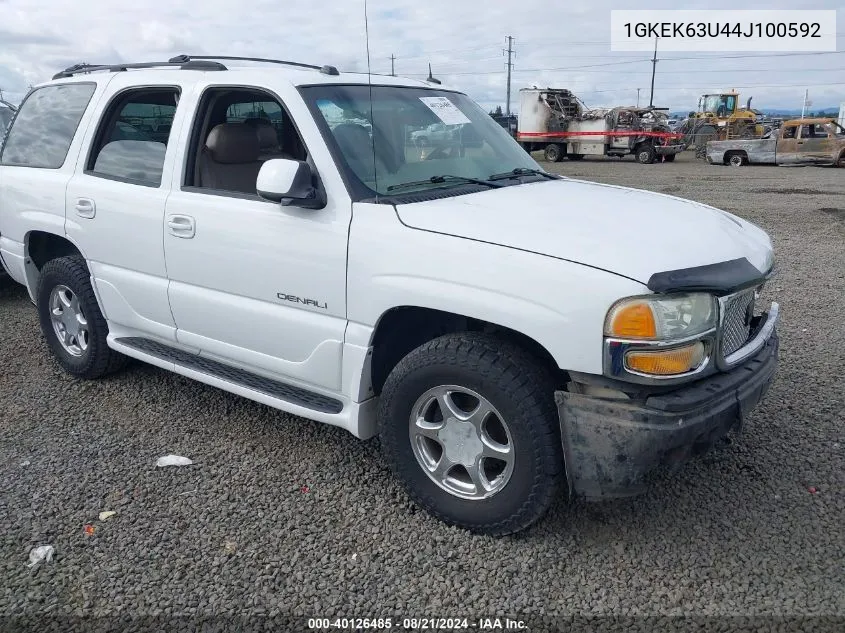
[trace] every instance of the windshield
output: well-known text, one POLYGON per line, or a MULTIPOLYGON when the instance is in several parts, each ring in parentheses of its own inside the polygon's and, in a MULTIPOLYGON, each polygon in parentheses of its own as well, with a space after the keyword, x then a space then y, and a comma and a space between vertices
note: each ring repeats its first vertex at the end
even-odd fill
MULTIPOLYGON (((369 85, 325 85, 301 88, 301 92, 320 123, 332 138, 329 146, 342 169, 357 182, 359 191, 366 195, 406 193, 444 187, 457 188, 468 186, 466 179, 486 180, 493 175, 518 169, 532 170, 541 168, 493 118, 465 95, 442 90, 406 87, 372 86, 372 105, 369 85)), ((518 179, 509 184, 520 184, 518 179)))
POLYGON ((720 116, 725 116, 732 113, 735 109, 736 99, 736 95, 707 95, 704 100, 703 111, 706 112, 711 112, 720 116))

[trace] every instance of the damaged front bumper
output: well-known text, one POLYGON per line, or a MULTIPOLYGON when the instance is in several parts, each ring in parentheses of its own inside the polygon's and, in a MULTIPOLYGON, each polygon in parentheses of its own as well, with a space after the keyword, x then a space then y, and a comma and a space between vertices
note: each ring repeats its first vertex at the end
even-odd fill
POLYGON ((693 456, 705 452, 730 431, 741 428, 745 417, 765 395, 775 375, 778 359, 779 338, 773 331, 768 341, 752 358, 730 371, 701 380, 681 388, 636 399, 614 399, 561 391, 556 392, 568 481, 572 494, 595 498, 629 496, 640 493, 646 486, 647 476, 662 466, 678 466, 693 456))
POLYGON ((661 155, 671 155, 679 153, 684 151, 684 144, 674 144, 672 145, 657 145, 654 147, 656 154, 661 155))

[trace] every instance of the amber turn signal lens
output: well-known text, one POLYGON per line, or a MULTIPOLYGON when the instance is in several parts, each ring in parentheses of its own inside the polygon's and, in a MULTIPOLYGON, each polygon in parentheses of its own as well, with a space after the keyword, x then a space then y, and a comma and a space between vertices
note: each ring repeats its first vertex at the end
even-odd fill
POLYGON ((611 336, 626 338, 636 338, 651 339, 656 338, 656 326, 653 312, 650 306, 644 302, 638 302, 624 305, 614 310, 610 317, 608 332, 611 336))
POLYGON ((629 351, 624 358, 628 369, 642 373, 661 376, 681 374, 697 369, 704 360, 704 345, 701 341, 669 350, 655 351, 629 351))

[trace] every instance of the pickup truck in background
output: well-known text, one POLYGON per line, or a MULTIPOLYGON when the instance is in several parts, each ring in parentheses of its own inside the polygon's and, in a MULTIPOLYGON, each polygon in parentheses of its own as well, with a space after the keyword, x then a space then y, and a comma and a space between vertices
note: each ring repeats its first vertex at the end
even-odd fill
POLYGON ((775 129, 760 139, 742 139, 715 141, 708 142, 706 151, 707 161, 711 164, 722 164, 738 167, 750 164, 801 165, 830 165, 845 166, 845 129, 833 119, 821 118, 806 118, 786 121, 780 129, 775 129))

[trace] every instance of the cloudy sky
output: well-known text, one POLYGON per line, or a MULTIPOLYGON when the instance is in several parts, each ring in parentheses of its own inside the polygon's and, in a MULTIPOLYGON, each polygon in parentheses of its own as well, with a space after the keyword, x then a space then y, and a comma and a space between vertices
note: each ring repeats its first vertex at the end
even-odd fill
MULTIPOLYGON (((180 53, 264 56, 335 65, 342 70, 367 70, 363 0, 191 0, 109 2, 104 0, 68 1, 0 0, 0 87, 9 101, 18 102, 29 85, 47 80, 55 72, 77 62, 104 63, 158 60, 180 53)), ((368 0, 370 61, 373 72, 390 73, 390 56, 395 54, 395 73, 424 78, 430 61, 436 76, 469 94, 487 108, 505 104, 506 73, 503 52, 506 36, 513 35, 516 54, 513 79, 514 110, 518 89, 532 84, 571 88, 590 106, 635 103, 639 87, 641 104, 648 104, 651 69, 649 54, 610 52, 610 10, 631 7, 627 2, 597 0, 569 2, 534 0, 473 2, 454 0, 368 0)), ((813 107, 838 106, 845 98, 845 0, 746 0, 740 6, 747 9, 837 9, 837 49, 835 53, 780 56, 722 51, 710 53, 659 52, 654 104, 677 110, 694 109, 700 93, 736 88, 758 108, 800 108, 805 88, 809 89, 813 107)), ((734 9, 737 3, 722 0, 650 3, 644 0, 635 8, 734 9)))

